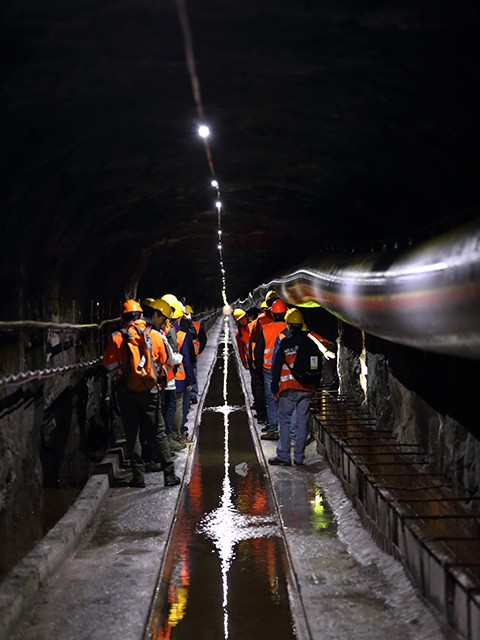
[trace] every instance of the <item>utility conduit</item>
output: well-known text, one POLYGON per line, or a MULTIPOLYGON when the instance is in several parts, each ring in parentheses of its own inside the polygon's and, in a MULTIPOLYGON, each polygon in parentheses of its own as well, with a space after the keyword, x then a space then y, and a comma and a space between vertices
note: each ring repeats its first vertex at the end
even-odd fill
POLYGON ((390 341, 430 351, 473 359, 480 359, 480 220, 402 253, 372 254, 350 259, 343 255, 312 261, 292 273, 286 274, 256 288, 241 305, 258 306, 268 289, 275 289, 287 303, 299 306, 321 306, 344 322, 363 331, 390 341))

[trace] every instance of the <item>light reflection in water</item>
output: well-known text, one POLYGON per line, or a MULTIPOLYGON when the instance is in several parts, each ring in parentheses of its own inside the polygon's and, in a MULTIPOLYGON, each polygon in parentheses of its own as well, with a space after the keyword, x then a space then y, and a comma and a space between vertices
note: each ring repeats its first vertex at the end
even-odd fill
POLYGON ((200 523, 198 530, 213 541, 220 557, 221 565, 223 595, 224 635, 225 640, 229 638, 228 623, 228 572, 235 556, 234 551, 238 542, 251 538, 258 538, 275 535, 277 529, 270 516, 247 516, 240 513, 233 504, 233 492, 229 474, 230 459, 229 452, 229 416, 231 412, 241 408, 229 406, 227 389, 229 354, 228 346, 230 335, 228 320, 226 317, 223 347, 223 406, 210 409, 224 414, 224 474, 219 507, 204 517, 200 523))
POLYGON ((173 533, 151 615, 148 632, 150 640, 207 640, 233 637, 252 640, 273 636, 279 640, 293 640, 294 636, 285 574, 287 563, 273 504, 251 440, 240 386, 228 365, 232 355, 229 349, 230 333, 227 329, 221 343, 218 358, 219 366, 214 371, 208 397, 217 406, 203 407, 204 417, 189 482, 177 515, 173 533))

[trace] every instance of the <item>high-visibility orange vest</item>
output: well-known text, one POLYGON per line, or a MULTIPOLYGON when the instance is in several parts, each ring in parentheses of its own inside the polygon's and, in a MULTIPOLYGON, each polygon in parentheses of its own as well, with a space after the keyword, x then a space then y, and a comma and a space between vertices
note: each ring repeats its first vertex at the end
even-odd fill
POLYGON ((247 325, 241 325, 237 326, 236 335, 236 340, 242 364, 246 365, 249 357, 249 341, 250 337, 249 324, 247 325))
MULTIPOLYGON (((115 371, 115 375, 117 380, 121 379, 125 373, 127 366, 128 355, 124 337, 121 331, 115 331, 109 338, 103 357, 103 365, 110 371, 115 371)), ((160 334, 156 330, 152 330, 143 319, 140 319, 128 324, 133 324, 149 334, 151 341, 152 356, 159 370, 166 362, 167 358, 167 353, 160 334)))
POLYGON ((264 313, 260 313, 257 318, 248 324, 248 326, 250 333, 249 344, 248 349, 249 353, 249 357, 252 363, 256 362, 254 354, 255 348, 259 333, 264 325, 268 324, 273 323, 273 319, 271 316, 264 313))
MULTIPOLYGON (((183 362, 178 366, 175 376, 175 380, 186 380, 186 375, 184 366, 183 362)), ((177 338, 178 351, 179 353, 185 339, 186 333, 180 330, 176 332, 177 338)))
POLYGON ((196 336, 197 337, 192 340, 194 348, 195 354, 197 356, 199 355, 200 347, 200 342, 198 338, 198 336, 200 328, 200 322, 196 321, 193 321, 193 326, 194 324, 196 332, 196 336))
MULTIPOLYGON (((316 388, 316 383, 309 384, 301 383, 295 379, 291 371, 293 367, 298 349, 298 345, 294 348, 284 350, 285 360, 281 369, 278 393, 280 394, 284 391, 291 389, 306 391, 315 392, 316 388)), ((322 341, 324 340, 320 335, 310 332, 318 339, 322 341)), ((283 339, 286 335, 280 334, 280 339, 283 339)))
POLYGON ((282 321, 265 324, 262 329, 265 341, 263 368, 269 371, 272 367, 272 362, 274 349, 276 341, 280 334, 287 326, 285 322, 282 321))

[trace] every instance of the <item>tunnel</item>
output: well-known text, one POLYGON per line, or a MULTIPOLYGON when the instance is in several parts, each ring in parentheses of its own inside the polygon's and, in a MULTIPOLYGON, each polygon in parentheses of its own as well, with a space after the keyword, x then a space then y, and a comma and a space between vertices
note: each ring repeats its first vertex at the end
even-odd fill
MULTIPOLYGON (((312 604, 314 587, 328 571, 307 570, 291 550, 283 482, 305 480, 301 470, 268 470, 269 443, 263 444, 250 407, 248 375, 240 367, 232 310, 257 313, 270 289, 291 308, 300 309, 310 330, 324 337, 336 359, 327 363, 312 406, 309 473, 318 481, 304 504, 324 500, 341 532, 341 490, 378 547, 402 566, 415 593, 429 604, 417 623, 426 637, 478 639, 480 626, 480 431, 476 398, 480 376, 480 247, 478 158, 479 138, 479 9, 477 1, 310 0, 197 2, 191 0, 78 2, 7 0, 0 7, 2 40, 2 232, 0 338, 0 601, 3 637, 11 637, 25 610, 59 568, 57 543, 47 542, 72 509, 81 525, 71 523, 76 534, 61 532, 63 552, 71 554, 82 532, 94 527, 111 497, 129 490, 114 485, 125 461, 124 430, 110 376, 101 362, 110 335, 119 328, 122 302, 173 294, 190 307, 208 335, 208 348, 200 362, 206 395, 201 408, 191 407, 189 452, 180 452, 182 483, 172 494, 168 521, 161 524, 164 548, 194 476, 194 451, 202 448, 201 431, 216 366, 227 334, 230 373, 237 371, 236 385, 258 463, 271 488, 272 512, 278 515, 286 552, 283 578, 267 574, 283 587, 274 596, 291 606, 294 638, 353 637, 347 627, 320 628, 321 604, 312 604), (31 557, 42 558, 42 568, 32 569, 31 557)), ((153 603, 166 599, 159 580, 144 628, 162 638, 153 603)), ((364 637, 386 637, 382 621, 364 637)), ((322 552, 312 543, 312 565, 320 566, 322 552)), ((166 552, 160 572, 176 564, 166 552)), ((359 573, 374 581, 372 563, 359 573)), ((414 637, 414 625, 406 624, 405 637, 414 637)), ((210 637, 223 638, 220 624, 210 637)), ((331 605, 337 625, 342 615, 331 605)))

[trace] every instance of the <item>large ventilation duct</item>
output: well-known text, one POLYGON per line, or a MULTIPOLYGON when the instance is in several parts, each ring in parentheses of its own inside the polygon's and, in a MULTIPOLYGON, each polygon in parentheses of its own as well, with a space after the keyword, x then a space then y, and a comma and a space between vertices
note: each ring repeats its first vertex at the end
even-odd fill
POLYGON ((316 262, 310 259, 309 266, 301 266, 294 272, 277 278, 255 289, 249 296, 248 303, 258 306, 268 288, 276 290, 285 301, 294 305, 321 306, 345 322, 367 333, 398 343, 434 352, 474 359, 480 359, 480 220, 402 253, 369 254, 358 257, 338 255, 316 262))

